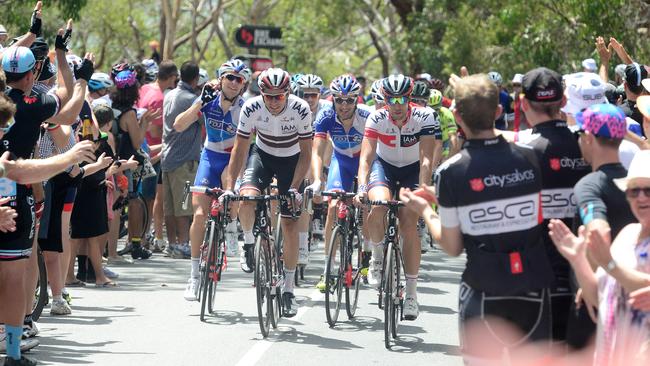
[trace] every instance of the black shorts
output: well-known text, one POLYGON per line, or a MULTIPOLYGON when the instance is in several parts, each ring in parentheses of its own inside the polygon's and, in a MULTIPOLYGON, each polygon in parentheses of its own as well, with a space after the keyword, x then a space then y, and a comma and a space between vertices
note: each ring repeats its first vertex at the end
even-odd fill
POLYGON ((79 180, 75 178, 71 178, 68 174, 64 172, 48 180, 45 186, 45 199, 43 211, 40 221, 40 226, 38 240, 39 247, 44 251, 56 252, 63 253, 62 226, 62 213, 66 204, 69 203, 71 195, 71 188, 73 192, 79 180))
MULTIPOLYGON (((255 189, 261 192, 269 186, 274 176, 277 180, 278 191, 280 195, 285 195, 291 187, 299 157, 299 154, 288 157, 275 157, 263 151, 255 146, 251 151, 247 163, 240 189, 249 188, 255 189)), ((284 217, 291 217, 291 211, 286 200, 282 200, 281 205, 281 215, 284 217)), ((295 214, 299 215, 299 211, 295 214)))
POLYGON ((18 198, 8 204, 15 210, 18 215, 15 220, 16 222, 16 231, 4 233, 0 232, 0 261, 9 261, 27 258, 31 255, 32 251, 33 240, 35 232, 35 223, 34 200, 33 195, 29 195, 18 198))
POLYGON ((378 157, 372 164, 370 174, 368 181, 368 190, 378 186, 383 186, 388 188, 392 194, 397 194, 401 188, 406 188, 413 189, 417 188, 419 184, 420 162, 418 162, 402 167, 397 167, 390 164, 378 157))
POLYGON ((465 356, 480 358, 483 355, 475 353, 477 349, 482 350, 485 344, 498 344, 505 348, 513 349, 530 342, 546 340, 550 341, 552 333, 552 324, 550 304, 550 291, 546 289, 540 291, 523 294, 516 296, 493 296, 472 288, 464 282, 461 282, 459 292, 459 333, 461 348, 465 356), (494 320, 503 320, 513 326, 521 333, 521 337, 516 340, 509 336, 507 341, 499 335, 498 325, 494 324, 494 320), (473 319, 471 333, 466 328, 473 319), (485 337, 491 337, 490 341, 485 343, 485 337))

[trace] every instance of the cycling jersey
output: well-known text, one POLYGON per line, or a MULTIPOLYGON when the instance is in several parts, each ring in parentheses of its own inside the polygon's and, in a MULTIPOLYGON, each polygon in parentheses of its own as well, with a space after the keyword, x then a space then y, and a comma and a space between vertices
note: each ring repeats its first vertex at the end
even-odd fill
POLYGON ((237 134, 245 138, 249 138, 253 129, 256 129, 256 145, 261 150, 273 156, 284 157, 292 156, 300 153, 299 139, 312 139, 312 114, 307 103, 296 96, 290 94, 285 108, 280 114, 275 116, 270 113, 266 107, 261 96, 254 97, 245 102, 241 108, 240 119, 237 134))
POLYGON ((332 102, 325 99, 319 99, 318 104, 317 111, 312 113, 312 118, 313 118, 312 122, 315 123, 318 115, 320 111, 333 106, 332 102))
POLYGON ((234 145, 235 137, 241 109, 244 103, 243 99, 239 97, 233 102, 231 106, 225 114, 221 107, 221 93, 219 96, 212 101, 201 108, 201 112, 205 119, 206 133, 206 137, 204 145, 205 149, 220 153, 230 153, 234 145))
POLYGON ((491 139, 466 141, 463 150, 443 163, 437 171, 435 179, 437 187, 441 225, 450 228, 459 227, 463 235, 463 244, 467 254, 467 263, 462 278, 473 289, 495 295, 513 295, 549 287, 554 276, 543 245, 542 236, 541 192, 542 188, 541 173, 536 157, 531 148, 508 143, 501 135, 491 139))
POLYGON ((325 108, 320 110, 314 124, 315 138, 325 138, 329 135, 333 143, 334 154, 347 157, 359 157, 361 148, 361 143, 363 138, 365 127, 370 111, 365 105, 358 104, 354 114, 352 126, 349 131, 345 131, 343 124, 338 119, 334 107, 325 108))
POLYGON ((450 136, 456 135, 458 130, 453 113, 449 109, 444 107, 440 107, 439 109, 435 109, 439 117, 443 148, 442 157, 445 158, 449 156, 450 148, 450 136))
POLYGON ((438 115, 433 109, 426 107, 421 107, 411 103, 409 107, 407 118, 401 129, 396 126, 394 121, 390 117, 387 107, 372 112, 367 120, 365 128, 365 137, 377 140, 377 156, 387 163, 399 168, 412 164, 420 160, 419 145, 420 136, 433 136, 440 141, 442 137, 438 115))

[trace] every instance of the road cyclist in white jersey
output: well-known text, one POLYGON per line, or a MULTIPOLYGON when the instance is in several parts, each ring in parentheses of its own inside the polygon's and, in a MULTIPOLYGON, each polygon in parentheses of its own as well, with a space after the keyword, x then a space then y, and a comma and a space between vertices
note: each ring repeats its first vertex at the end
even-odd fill
MULTIPOLYGON (((419 107, 409 101, 413 88, 413 80, 408 76, 400 75, 391 75, 383 80, 381 90, 386 103, 384 108, 375 111, 368 117, 362 144, 358 175, 359 186, 356 200, 358 204, 366 200, 390 200, 398 194, 400 188, 414 189, 419 185, 431 183, 432 168, 438 165, 442 152, 441 134, 437 115, 432 109, 419 107)), ((421 253, 417 229, 418 215, 401 208, 398 215, 400 232, 403 243, 406 283, 406 291, 403 307, 403 315, 405 320, 415 320, 419 314, 416 291, 421 253)), ((373 206, 365 223, 369 228, 369 235, 373 248, 371 268, 372 283, 376 283, 383 263, 383 240, 385 232, 385 218, 388 209, 384 206, 373 206)))
MULTIPOLYGON (((239 192, 243 196, 258 196, 276 177, 279 194, 295 197, 291 201, 298 206, 303 199, 298 189, 309 168, 312 146, 312 118, 309 106, 306 102, 294 95, 289 94, 289 74, 280 68, 271 68, 264 71, 257 80, 262 95, 249 99, 242 107, 237 134, 228 169, 227 179, 224 185, 225 191, 222 196, 232 195, 236 179, 249 151, 249 138, 254 128, 256 132, 256 142, 250 153, 239 192)), ((298 256, 298 222, 292 218, 292 211, 300 211, 295 207, 290 207, 290 202, 284 199, 281 203, 281 223, 284 239, 283 243, 284 279, 282 299, 285 317, 296 316, 298 305, 293 294, 294 280, 298 256)), ((244 250, 249 268, 253 269, 253 251, 255 238, 253 233, 255 202, 245 201, 240 206, 239 217, 244 235, 244 250)))
MULTIPOLYGON (((315 201, 319 201, 319 194, 325 182, 325 191, 332 191, 353 192, 353 183, 358 171, 359 159, 366 121, 371 112, 370 107, 357 103, 361 88, 359 83, 352 77, 348 75, 343 75, 333 80, 329 87, 334 102, 333 106, 322 108, 316 117, 314 125, 315 136, 312 157, 312 171, 315 179, 308 189, 312 191, 315 197, 315 201), (328 175, 323 179, 323 168, 325 159, 329 156, 332 158, 328 175), (332 141, 334 153, 328 153, 327 147, 332 141)), ((330 200, 328 204, 328 210, 324 233, 325 255, 329 254, 329 245, 332 231, 336 220, 336 214, 337 200, 330 200)), ((324 271, 316 287, 322 292, 326 290, 325 278, 326 274, 324 271)), ((370 245, 363 248, 366 255, 370 255, 370 245)), ((365 240, 367 242, 367 224, 363 228, 365 240)), ((323 271, 327 268, 325 263, 323 271)))
MULTIPOLYGON (((218 80, 207 84, 203 89, 202 93, 190 108, 179 115, 175 120, 174 127, 177 131, 182 131, 201 117, 205 120, 206 138, 193 186, 203 186, 209 188, 222 188, 226 170, 234 143, 243 100, 241 97, 251 76, 251 72, 241 60, 233 59, 222 64, 217 71, 218 80)), ((205 226, 210 208, 211 198, 205 194, 193 193, 192 202, 194 214, 190 232, 191 254, 191 270, 184 296, 187 301, 196 301, 199 277, 199 257, 204 236, 205 226)), ((236 221, 229 223, 226 236, 229 255, 237 255, 237 244, 236 221)), ((235 205, 232 209, 237 210, 235 205)))

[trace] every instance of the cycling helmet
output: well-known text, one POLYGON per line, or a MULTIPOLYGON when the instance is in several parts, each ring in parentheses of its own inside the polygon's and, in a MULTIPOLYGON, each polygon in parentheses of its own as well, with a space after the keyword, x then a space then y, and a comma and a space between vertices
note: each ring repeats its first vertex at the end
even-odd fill
POLYGON ((330 91, 333 96, 342 96, 359 95, 361 89, 360 85, 355 78, 349 75, 343 75, 334 79, 330 85, 330 91))
POLYGON ((298 91, 297 81, 301 78, 303 74, 301 73, 296 73, 292 75, 291 74, 290 83, 290 87, 292 94, 298 94, 299 89, 298 91))
POLYGON ((91 76, 91 78, 88 83, 88 87, 90 91, 96 91, 112 87, 114 84, 109 75, 105 73, 97 72, 91 76))
POLYGON ((431 89, 435 89, 441 91, 445 88, 444 82, 440 79, 436 78, 433 78, 429 81, 431 89))
POLYGON ((123 62, 125 63, 118 63, 113 65, 111 71, 111 79, 113 79, 113 81, 119 72, 126 70, 133 70, 133 67, 127 63, 123 62))
POLYGON ((251 77, 251 71, 244 62, 238 59, 231 59, 222 64, 217 71, 217 77, 219 78, 226 74, 233 74, 238 76, 243 77, 245 82, 249 81, 251 77))
POLYGON ((428 73, 426 73, 416 74, 415 78, 416 82, 418 80, 422 80, 427 82, 428 84, 432 80, 432 76, 428 73))
POLYGON ((297 87, 301 89, 320 89, 323 85, 323 80, 319 76, 311 74, 305 74, 300 77, 296 82, 297 87))
POLYGON ((498 86, 502 86, 502 80, 503 82, 501 74, 495 71, 492 71, 487 74, 488 78, 498 86))
POLYGON ((66 56, 66 59, 71 70, 73 71, 80 67, 83 60, 78 56, 73 54, 71 54, 66 56))
POLYGON ((199 71, 199 79, 197 85, 202 85, 208 82, 209 80, 209 75, 207 71, 207 70, 201 68, 199 71))
POLYGON ((258 85, 262 93, 267 92, 274 90, 277 90, 286 92, 289 90, 290 82, 290 78, 289 74, 285 71, 279 68, 270 68, 262 72, 258 79, 258 85))
POLYGON ((159 71, 159 67, 153 59, 146 59, 142 61, 142 65, 144 66, 145 72, 145 81, 148 82, 152 82, 156 80, 159 71))
POLYGON ((116 87, 119 89, 124 89, 136 85, 138 80, 137 78, 137 74, 135 71, 127 69, 119 72, 114 78, 116 87))
POLYGON ((442 103, 443 96, 441 92, 436 89, 432 89, 431 92, 429 99, 429 103, 431 107, 436 108, 440 107, 442 103))
POLYGON ((22 46, 18 47, 13 46, 3 50, 2 67, 5 72, 20 74, 25 73, 32 70, 36 63, 35 57, 30 49, 22 46))
POLYGON ((430 92, 428 83, 426 81, 420 80, 419 81, 415 81, 413 85, 413 90, 411 96, 413 98, 421 99, 425 99, 428 100, 430 96, 430 92))
POLYGON ((382 94, 386 97, 391 97, 410 96, 412 92, 413 88, 413 81, 410 77, 400 74, 394 74, 382 80, 382 86, 381 90, 382 94))

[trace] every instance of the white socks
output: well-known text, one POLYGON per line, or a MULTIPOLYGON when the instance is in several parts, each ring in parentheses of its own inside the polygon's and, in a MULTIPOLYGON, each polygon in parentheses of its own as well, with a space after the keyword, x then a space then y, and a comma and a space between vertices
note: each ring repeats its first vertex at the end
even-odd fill
POLYGON ((191 278, 198 278, 199 276, 199 258, 191 258, 191 278))
POLYGON ((406 297, 410 297, 418 299, 417 298, 417 283, 418 277, 417 273, 416 275, 405 274, 406 280, 406 297))
POLYGON ((284 268, 285 276, 284 281, 284 285, 283 292, 287 292, 292 293, 294 292, 294 287, 295 281, 294 283, 295 275, 295 268, 292 270, 290 270, 285 267, 284 268))

